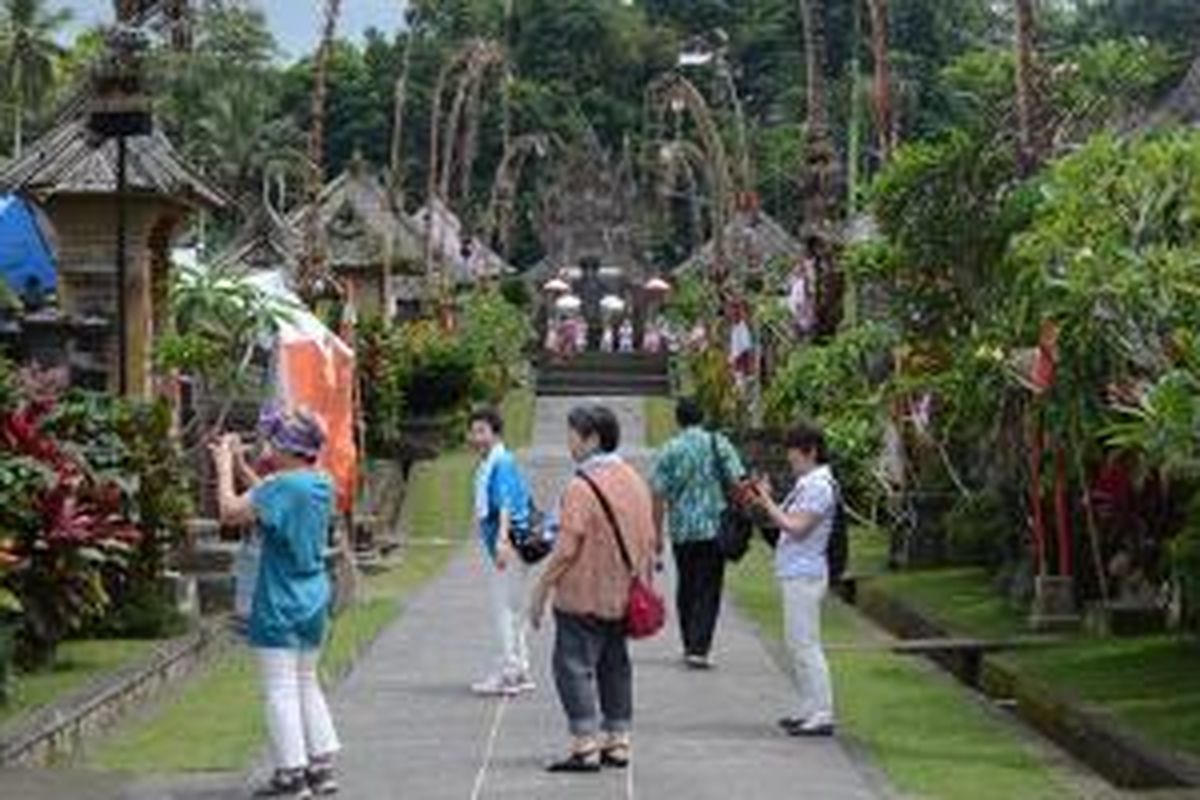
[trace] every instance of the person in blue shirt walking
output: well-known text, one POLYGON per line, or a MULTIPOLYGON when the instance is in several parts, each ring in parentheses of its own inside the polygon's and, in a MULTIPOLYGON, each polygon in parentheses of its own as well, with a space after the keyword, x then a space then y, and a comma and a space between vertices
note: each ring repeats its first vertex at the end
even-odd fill
POLYGON ((480 459, 475 475, 474 506, 476 524, 487 573, 497 649, 496 660, 490 672, 471 687, 474 693, 486 696, 513 695, 534 690, 535 686, 530 677, 526 606, 530 568, 523 562, 512 543, 511 532, 528 527, 532 508, 532 500, 529 488, 512 454, 503 442, 503 419, 495 408, 487 407, 472 412, 469 422, 468 441, 480 459))
POLYGON ((262 480, 246 468, 240 456, 242 445, 236 434, 225 435, 212 449, 216 470, 220 516, 224 525, 256 525, 262 549, 250 607, 247 636, 259 659, 264 689, 267 725, 275 769, 270 781, 255 793, 260 797, 305 798, 337 792, 332 761, 341 747, 316 672, 329 617, 332 592, 325 559, 335 502, 335 489, 330 476, 315 466, 326 437, 320 423, 308 413, 282 411, 264 416, 259 428, 277 470, 262 480), (235 469, 251 487, 239 494, 235 485, 235 469))

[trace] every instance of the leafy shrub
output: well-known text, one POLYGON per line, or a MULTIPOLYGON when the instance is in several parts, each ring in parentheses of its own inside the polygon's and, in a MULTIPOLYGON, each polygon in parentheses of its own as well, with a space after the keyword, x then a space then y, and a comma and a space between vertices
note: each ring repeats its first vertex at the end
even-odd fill
POLYGON ((0 530, 8 534, 7 550, 18 562, 5 576, 6 587, 19 599, 22 615, 17 658, 28 667, 49 663, 60 640, 104 616, 114 601, 106 586, 105 576, 127 574, 131 554, 143 535, 124 512, 122 485, 94 471, 75 449, 53 437, 44 426, 57 404, 54 383, 34 373, 15 406, 3 412, 0 421, 0 530))
POLYGON ((1010 545, 1016 540, 1022 522, 1020 513, 1013 513, 1020 508, 1016 503, 1006 501, 998 492, 985 491, 960 499, 946 516, 943 523, 947 538, 947 555, 950 562, 998 568, 1010 554, 1010 545))

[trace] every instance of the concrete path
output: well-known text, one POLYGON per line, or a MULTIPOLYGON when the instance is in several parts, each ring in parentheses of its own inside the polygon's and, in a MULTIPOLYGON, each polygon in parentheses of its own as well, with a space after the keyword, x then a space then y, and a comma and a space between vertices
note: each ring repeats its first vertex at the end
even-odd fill
MULTIPOLYGON (((789 740, 775 733, 772 720, 787 707, 789 684, 746 622, 727 610, 718 639, 719 670, 705 674, 685 672, 678 663, 680 648, 674 631, 634 648, 636 685, 635 762, 631 771, 562 778, 544 773, 543 765, 564 751, 566 728, 549 675, 550 632, 534 637, 538 692, 513 700, 481 700, 470 695, 467 688, 486 666, 491 650, 483 566, 474 551, 458 556, 447 572, 414 599, 399 623, 387 631, 335 697, 335 712, 347 748, 342 763, 346 797, 361 800, 417 799, 421 800, 532 799, 611 800, 640 797, 656 800, 812 797, 824 800, 865 800, 876 796, 839 743, 789 740)), ((542 401, 539 405, 534 446, 526 455, 541 503, 546 504, 570 474, 564 452, 565 414, 572 401, 542 401)), ((640 401, 609 400, 624 422, 627 455, 636 462, 646 463, 640 401)))
MULTIPOLYGON (((513 700, 484 700, 471 696, 467 686, 483 672, 492 651, 483 566, 473 547, 455 559, 447 571, 412 599, 400 621, 388 629, 333 697, 334 713, 346 748, 341 764, 346 800, 689 800, 771 800, 789 798, 824 800, 869 800, 878 796, 838 741, 792 741, 775 732, 773 720, 788 707, 789 684, 748 623, 726 608, 717 640, 718 669, 710 673, 688 673, 679 664, 680 644, 673 628, 654 641, 634 645, 636 703, 634 763, 631 770, 562 778, 544 773, 544 764, 563 754, 567 733, 549 673, 551 631, 533 638, 538 692, 513 700)), ((94 800, 228 800, 247 797, 243 776, 196 776, 183 780, 166 777, 123 788, 115 776, 64 772, 0 771, 0 800, 48 800, 67 797, 94 800)), ((539 403, 534 446, 522 456, 544 508, 556 496, 572 470, 565 452, 565 416, 574 401, 544 400, 539 403)), ((609 400, 623 422, 625 455, 641 468, 648 465, 641 400, 609 400)))

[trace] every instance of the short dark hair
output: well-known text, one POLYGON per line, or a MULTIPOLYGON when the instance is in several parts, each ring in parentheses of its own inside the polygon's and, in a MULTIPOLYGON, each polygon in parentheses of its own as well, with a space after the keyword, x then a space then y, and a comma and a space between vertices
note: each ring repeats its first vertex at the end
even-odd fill
POLYGON ((679 400, 676 406, 675 413, 676 421, 679 427, 684 428, 702 425, 704 421, 704 413, 699 403, 696 399, 689 397, 684 397, 679 400))
POLYGON ((597 425, 597 432, 599 437, 601 450, 607 453, 613 453, 619 448, 621 439, 621 430, 619 421, 615 413, 606 406, 595 406, 593 412, 597 425))
POLYGON ((619 446, 621 433, 619 421, 614 413, 606 407, 597 405, 577 406, 569 412, 567 420, 569 426, 582 438, 596 437, 601 451, 608 453, 615 452, 619 446))
POLYGON ((471 411, 467 424, 471 425, 480 422, 488 425, 492 432, 497 435, 502 435, 504 430, 504 422, 503 417, 497 409, 493 406, 482 406, 471 411))
POLYGON ((828 462, 828 451, 825 437, 822 431, 813 424, 802 422, 790 429, 785 436, 784 444, 788 450, 797 450, 808 453, 813 453, 817 462, 823 464, 828 462))

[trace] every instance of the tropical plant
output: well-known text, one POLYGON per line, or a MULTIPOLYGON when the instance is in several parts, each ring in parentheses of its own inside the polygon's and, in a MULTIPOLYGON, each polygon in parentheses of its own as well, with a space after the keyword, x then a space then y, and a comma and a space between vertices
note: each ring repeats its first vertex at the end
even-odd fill
POLYGON ((458 334, 475 365, 477 391, 493 402, 498 402, 512 386, 533 338, 533 327, 525 312, 508 302, 497 289, 481 288, 469 295, 463 304, 461 314, 461 328, 458 334))
POLYGON ((204 442, 203 432, 221 429, 233 404, 240 398, 256 396, 263 388, 251 369, 256 354, 278 327, 295 309, 285 302, 270 296, 242 276, 224 269, 177 269, 170 296, 173 329, 157 341, 157 359, 160 369, 177 371, 196 383, 201 393, 218 404, 214 412, 197 414, 184 436, 185 441, 204 442))
POLYGON ((32 111, 37 111, 53 89, 56 62, 64 52, 57 42, 57 35, 73 15, 69 9, 52 10, 46 0, 5 0, 0 7, 0 61, 4 67, 3 74, 7 76, 6 84, 3 88, 12 116, 12 157, 18 157, 22 151, 26 117, 32 111))
POLYGON ((156 638, 178 631, 183 622, 162 583, 166 554, 183 539, 192 504, 192 489, 178 440, 174 434, 171 407, 164 401, 147 403, 121 400, 110 395, 71 391, 65 395, 43 423, 46 431, 80 454, 98 480, 109 481, 122 489, 122 512, 142 533, 124 569, 105 572, 105 588, 112 600, 112 609, 92 627, 95 633, 114 636, 156 638))
POLYGON ((97 474, 80 454, 47 432, 46 422, 59 403, 60 379, 30 372, 22 388, 20 401, 0 417, 0 488, 4 493, 0 507, 0 527, 9 537, 7 548, 16 565, 5 577, 6 588, 19 598, 22 616, 17 659, 26 666, 40 666, 51 660, 60 640, 103 616, 113 603, 104 576, 123 573, 142 534, 124 513, 121 484, 97 474))

